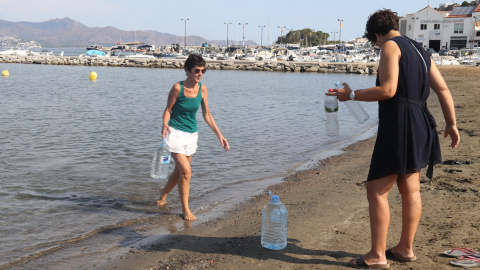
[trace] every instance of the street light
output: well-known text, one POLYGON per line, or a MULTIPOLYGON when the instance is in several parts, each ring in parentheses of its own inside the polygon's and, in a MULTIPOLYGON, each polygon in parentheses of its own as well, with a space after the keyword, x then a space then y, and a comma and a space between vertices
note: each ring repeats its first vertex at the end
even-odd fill
POLYGON ((245 25, 248 25, 248 23, 242 23, 244 24, 240 23, 238 24, 243 26, 243 35, 242 46, 245 46, 244 43, 245 38, 244 33, 244 29, 245 25))
POLYGON ((341 47, 342 42, 341 41, 341 35, 342 25, 343 19, 338 19, 339 23, 340 23, 340 27, 339 40, 339 46, 341 47))
POLYGON ((281 46, 282 42, 283 34, 283 29, 286 28, 284 29, 288 28, 286 26, 280 27, 282 26, 276 26, 281 29, 280 44, 281 46))
POLYGON ((334 48, 336 45, 336 36, 335 38, 336 34, 337 33, 339 32, 332 31, 334 32, 330 32, 333 33, 334 37, 334 48))
POLYGON ((186 40, 186 24, 188 19, 189 21, 189 18, 185 19, 182 19, 180 20, 185 21, 185 27, 184 42, 184 46, 186 49, 186 43, 187 45, 186 40))
POLYGON ((229 33, 228 35, 229 24, 233 24, 231 22, 229 23, 223 23, 227 25, 227 50, 229 46, 229 33))
POLYGON ((261 47, 263 47, 263 28, 266 26, 257 26, 261 28, 261 47))
POLYGON ((314 38, 312 37, 312 33, 313 31, 313 35, 314 33, 316 38, 316 34, 315 29, 312 29, 311 33, 310 31, 311 41, 311 46, 313 46, 313 42, 314 38))

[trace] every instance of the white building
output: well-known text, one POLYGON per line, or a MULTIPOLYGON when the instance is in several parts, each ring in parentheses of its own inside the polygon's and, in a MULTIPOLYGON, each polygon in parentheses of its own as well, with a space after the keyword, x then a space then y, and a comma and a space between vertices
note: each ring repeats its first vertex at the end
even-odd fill
POLYGON ((400 33, 419 42, 425 48, 432 48, 437 51, 442 48, 450 49, 450 47, 465 48, 471 48, 480 47, 480 5, 477 6, 457 7, 450 11, 437 11, 429 6, 415 13, 409 14, 400 19, 400 33))

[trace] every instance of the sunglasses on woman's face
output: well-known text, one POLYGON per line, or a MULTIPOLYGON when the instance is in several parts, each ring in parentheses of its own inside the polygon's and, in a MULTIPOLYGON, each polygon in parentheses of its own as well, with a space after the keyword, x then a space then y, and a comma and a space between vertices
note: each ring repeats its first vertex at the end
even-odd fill
POLYGON ((193 72, 196 74, 200 73, 201 71, 203 75, 206 71, 206 69, 193 69, 193 72))

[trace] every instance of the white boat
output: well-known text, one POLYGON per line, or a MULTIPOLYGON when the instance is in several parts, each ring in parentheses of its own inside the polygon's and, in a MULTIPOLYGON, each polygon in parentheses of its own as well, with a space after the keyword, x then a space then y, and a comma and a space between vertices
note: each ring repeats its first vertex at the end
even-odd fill
POLYGON ((480 52, 477 48, 473 49, 469 49, 463 48, 464 49, 460 49, 460 56, 458 57, 458 61, 463 65, 477 65, 478 62, 480 62, 480 52))
POLYGON ((15 55, 26 56, 28 55, 28 51, 25 49, 13 48, 9 48, 9 49, 1 51, 0 50, 0 55, 15 55))
POLYGON ((133 53, 135 54, 126 55, 125 58, 131 58, 148 59, 154 59, 155 57, 155 56, 143 53, 133 53))
POLYGON ((478 55, 473 55, 469 56, 466 56, 462 58, 459 60, 460 64, 465 65, 478 65, 476 64, 480 62, 480 56, 478 55))
POLYGON ((274 54, 267 50, 260 50, 256 55, 256 60, 259 61, 271 60, 274 56, 274 54))
POLYGON ((441 56, 437 54, 432 54, 432 58, 435 64, 438 65, 458 65, 460 64, 458 60, 455 57, 451 56, 441 56))
POLYGON ((39 52, 37 51, 29 51, 29 55, 36 56, 52 56, 55 54, 51 51, 45 50, 43 50, 39 52))
POLYGON ((246 48, 245 54, 238 59, 243 60, 254 61, 256 60, 256 56, 257 52, 256 50, 252 48, 248 48, 247 50, 246 48))

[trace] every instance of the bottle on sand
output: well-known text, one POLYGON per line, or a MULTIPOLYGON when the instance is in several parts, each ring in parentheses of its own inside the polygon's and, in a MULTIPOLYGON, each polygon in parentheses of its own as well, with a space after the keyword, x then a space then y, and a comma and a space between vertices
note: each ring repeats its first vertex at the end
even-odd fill
POLYGON ((269 193, 271 196, 271 201, 263 208, 262 213, 261 243, 263 247, 274 250, 280 250, 286 247, 287 243, 287 230, 288 212, 286 208, 280 200, 278 195, 273 195, 271 191, 269 193))

